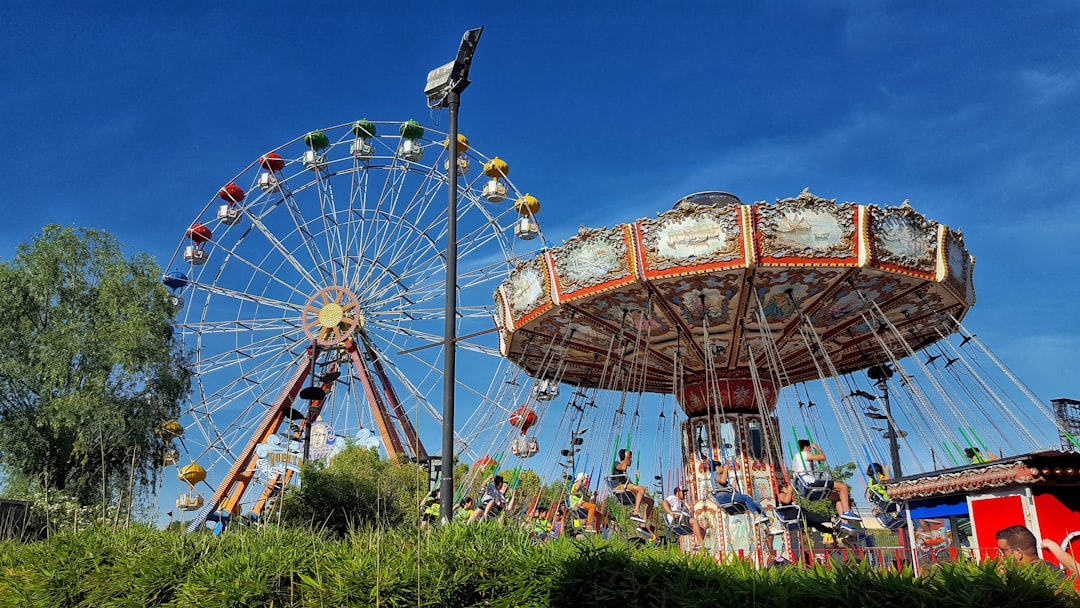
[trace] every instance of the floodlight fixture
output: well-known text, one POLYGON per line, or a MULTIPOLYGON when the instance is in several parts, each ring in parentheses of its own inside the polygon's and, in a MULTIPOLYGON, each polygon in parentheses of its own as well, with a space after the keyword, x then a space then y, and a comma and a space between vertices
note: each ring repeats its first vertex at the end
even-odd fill
POLYGON ((451 92, 461 93, 471 82, 468 78, 469 70, 483 27, 467 30, 463 36, 456 58, 452 61, 440 66, 429 72, 426 85, 424 91, 430 108, 447 107, 449 100, 449 96, 451 92))

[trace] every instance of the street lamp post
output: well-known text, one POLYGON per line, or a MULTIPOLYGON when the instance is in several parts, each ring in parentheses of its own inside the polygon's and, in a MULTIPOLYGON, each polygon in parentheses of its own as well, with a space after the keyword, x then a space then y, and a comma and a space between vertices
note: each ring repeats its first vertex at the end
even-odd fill
POLYGON ((446 293, 444 339, 444 366, 441 477, 440 494, 440 512, 444 523, 449 521, 453 510, 454 494, 454 482, 453 478, 455 429, 454 424, 456 369, 457 229, 458 139, 458 112, 460 105, 460 94, 470 84, 468 73, 483 27, 469 30, 464 34, 455 60, 437 68, 429 73, 425 90, 429 107, 445 107, 449 108, 448 165, 449 180, 447 245, 446 256, 446 293))
POLYGON ((903 476, 900 459, 898 440, 902 432, 897 428, 892 414, 888 388, 888 379, 894 375, 894 371, 887 365, 883 364, 872 368, 868 372, 869 379, 875 380, 875 386, 880 390, 884 405, 884 410, 887 421, 886 437, 889 441, 891 468, 891 475, 898 478, 903 476))

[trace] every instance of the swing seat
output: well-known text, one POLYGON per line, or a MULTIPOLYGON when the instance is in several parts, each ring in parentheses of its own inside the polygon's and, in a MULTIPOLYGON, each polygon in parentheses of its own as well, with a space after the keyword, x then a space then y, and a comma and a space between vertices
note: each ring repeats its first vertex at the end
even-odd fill
POLYGON ((620 481, 625 478, 621 475, 617 476, 613 475, 605 478, 613 498, 621 505, 626 506, 632 506, 635 502, 635 497, 633 493, 626 489, 624 484, 620 481))
POLYGON ((906 519, 903 515, 903 505, 899 502, 888 499, 887 495, 882 487, 874 485, 867 488, 866 496, 871 505, 876 518, 883 527, 892 530, 900 529, 906 525, 906 519))
POLYGON ((802 506, 795 504, 790 505, 780 505, 775 508, 776 517, 780 524, 788 530, 795 531, 800 531, 803 527, 803 521, 802 506))
POLYGON ((793 487, 800 495, 808 500, 814 501, 823 500, 829 496, 833 491, 830 487, 831 478, 828 472, 823 470, 813 470, 793 477, 793 487), (807 475, 812 475, 812 481, 806 478, 807 475))
POLYGON ((671 532, 678 536, 684 536, 693 534, 693 529, 690 522, 691 516, 687 513, 677 513, 668 526, 671 532))
POLYGON ((894 501, 888 498, 887 494, 881 486, 874 485, 867 488, 866 497, 875 511, 894 516, 899 514, 902 510, 902 506, 900 502, 894 501))
POLYGON ((576 519, 584 519, 588 517, 588 511, 583 507, 577 506, 579 507, 571 507, 567 510, 571 516, 576 519))
POLYGON ((891 515, 884 513, 877 513, 876 517, 879 523, 885 528, 891 530, 897 530, 906 526, 907 522, 905 518, 895 515, 891 515))
POLYGON ((732 516, 746 513, 748 509, 746 505, 742 503, 734 501, 735 492, 730 489, 728 490, 718 490, 713 492, 713 497, 720 509, 725 513, 732 516))

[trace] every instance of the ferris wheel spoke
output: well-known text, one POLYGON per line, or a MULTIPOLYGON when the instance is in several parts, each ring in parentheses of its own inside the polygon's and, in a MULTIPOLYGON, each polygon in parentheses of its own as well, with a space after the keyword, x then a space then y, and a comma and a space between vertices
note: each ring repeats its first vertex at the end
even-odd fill
POLYGON ((281 257, 285 261, 294 269, 299 276, 303 278, 308 285, 313 288, 317 287, 319 283, 285 246, 279 238, 274 234, 270 230, 264 221, 264 215, 252 215, 250 217, 253 225, 264 237, 271 246, 281 257))
MULTIPOLYGON (((296 233, 301 242, 302 248, 315 269, 319 270, 321 275, 317 284, 326 285, 330 284, 330 277, 326 276, 326 260, 320 256, 315 237, 309 230, 309 221, 305 216, 300 204, 296 200, 292 191, 288 189, 288 194, 283 198, 289 217, 292 221, 296 233)), ((321 171, 314 187, 317 194, 319 191, 319 184, 322 178, 321 171)))
MULTIPOLYGON (((436 348, 437 345, 442 345, 445 341, 441 335, 412 328, 406 329, 397 327, 397 331, 403 335, 415 338, 421 341, 424 346, 431 345, 431 348, 436 348)), ((498 356, 498 349, 466 341, 460 340, 456 343, 459 349, 463 349, 487 355, 498 356)), ((394 327, 376 322, 370 325, 380 326, 388 328, 394 327)), ((415 347, 411 349, 401 349, 404 350, 410 350, 414 352, 421 349, 415 347)), ((406 352, 405 354, 412 356, 413 352, 406 352)))
POLYGON ((239 368, 240 373, 237 378, 245 377, 250 371, 258 370, 257 364, 252 364, 251 361, 262 361, 284 352, 290 352, 294 349, 302 348, 301 339, 301 333, 297 330, 295 339, 290 340, 291 349, 283 349, 281 343, 282 335, 278 334, 271 335, 251 342, 241 347, 226 350, 207 356, 201 356, 196 359, 194 370, 198 375, 219 371, 230 366, 239 368))
MULTIPOLYGON (((408 173, 399 167, 395 167, 386 173, 386 181, 382 184, 382 188, 375 197, 374 206, 369 208, 366 204, 368 197, 363 198, 365 203, 360 221, 375 220, 375 230, 371 232, 370 237, 364 244, 364 249, 359 252, 361 258, 377 260, 384 258, 383 248, 389 246, 396 240, 389 236, 395 228, 392 218, 405 218, 404 214, 394 212, 395 203, 408 173), (384 211, 384 202, 390 209, 384 211), (382 220, 384 215, 387 220, 384 224, 382 220)), ((357 271, 364 272, 354 280, 354 284, 363 285, 370 280, 371 267, 365 269, 358 265, 357 271)), ((370 195, 370 188, 365 188, 364 193, 370 195)))
MULTIPOLYGON (((234 475, 254 440, 268 441, 266 433, 278 434, 277 445, 288 439, 288 419, 272 430, 264 427, 283 397, 330 365, 343 371, 319 410, 339 430, 363 423, 366 396, 359 370, 350 370, 350 338, 366 337, 390 391, 400 396, 392 416, 421 417, 441 423, 440 403, 442 399, 448 222, 446 161, 451 161, 437 131, 408 143, 401 122, 381 122, 370 125, 388 133, 354 132, 352 123, 327 128, 316 138, 314 131, 288 142, 244 169, 232 182, 250 185, 239 214, 226 215, 213 200, 196 218, 216 226, 210 254, 194 261, 183 257, 185 246, 178 247, 173 258, 189 265, 193 276, 185 280, 175 330, 192 354, 193 391, 184 417, 190 430, 183 439, 187 454, 220 469, 223 476, 234 475)), ((516 216, 513 206, 493 204, 479 196, 485 176, 459 174, 457 247, 459 304, 456 321, 462 361, 501 361, 491 338, 470 339, 488 334, 495 304, 490 294, 506 277, 516 255, 510 234, 516 216)), ((459 378, 460 393, 482 408, 501 411, 497 403, 459 378)), ((256 471, 247 488, 266 484, 273 475, 256 471)), ((291 417, 305 414, 303 401, 289 404, 291 417)), ((255 504, 229 495, 228 508, 255 504)), ((473 440, 458 432, 454 442, 464 446, 473 440)), ((221 503, 207 506, 207 512, 225 507, 221 503)), ((224 495, 219 486, 212 501, 224 495)))
POLYGON ((268 306, 286 312, 300 313, 302 305, 277 298, 271 298, 248 292, 230 289, 215 284, 195 283, 192 288, 206 293, 225 297, 236 302, 245 302, 258 305, 268 306))
POLYGON ((173 325, 176 329, 182 332, 207 335, 212 334, 231 334, 241 332, 291 332, 300 329, 297 324, 286 319, 249 318, 251 319, 243 319, 219 321, 205 321, 189 323, 180 323, 173 325))

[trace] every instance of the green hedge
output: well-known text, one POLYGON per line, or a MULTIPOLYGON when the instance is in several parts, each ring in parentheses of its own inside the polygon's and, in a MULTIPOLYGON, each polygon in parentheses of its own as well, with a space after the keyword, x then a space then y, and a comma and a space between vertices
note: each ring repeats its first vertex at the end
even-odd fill
POLYGON ((1057 583, 1051 573, 1033 568, 1002 569, 993 564, 943 564, 919 579, 909 572, 877 571, 861 565, 757 570, 744 563, 717 565, 706 558, 653 549, 635 549, 622 542, 565 540, 537 545, 519 530, 484 524, 430 530, 356 531, 342 541, 293 529, 244 530, 217 537, 138 528, 118 532, 93 530, 62 534, 34 543, 0 542, 0 606, 176 607, 257 606, 291 607, 404 606, 575 606, 661 606, 926 607, 1080 606, 1071 582, 1057 583))

